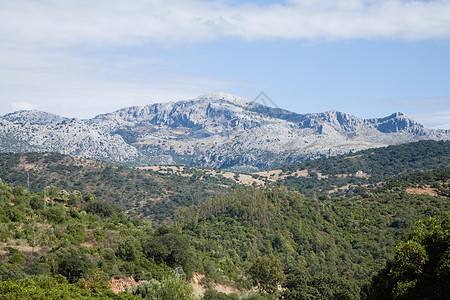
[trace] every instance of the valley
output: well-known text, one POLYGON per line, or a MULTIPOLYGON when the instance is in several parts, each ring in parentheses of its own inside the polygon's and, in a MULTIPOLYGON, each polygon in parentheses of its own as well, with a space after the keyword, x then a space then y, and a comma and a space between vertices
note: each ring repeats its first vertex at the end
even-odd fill
MULTIPOLYGON (((421 141, 415 143, 365 150, 360 152, 288 165, 276 170, 244 174, 179 165, 144 167, 130 167, 54 153, 0 154, 1 195, 0 232, 1 241, 0 292, 10 291, 27 298, 31 280, 36 283, 33 294, 43 285, 53 282, 54 289, 45 291, 48 299, 56 299, 62 290, 82 298, 97 297, 116 299, 136 299, 153 289, 178 297, 172 292, 181 291, 185 300, 192 291, 191 281, 198 299, 272 299, 302 293, 341 295, 342 299, 377 299, 373 294, 390 292, 371 282, 398 256, 399 245, 421 226, 442 222, 444 230, 450 209, 450 141, 421 141), (128 292, 112 293, 106 283, 131 277, 146 284, 146 293, 139 284, 128 292), (256 269, 268 264, 274 264, 270 277, 266 278, 256 269), (171 278, 175 269, 183 279, 171 278), (273 289, 273 284, 283 284, 283 290, 273 289), (267 261, 261 266, 257 265, 259 260, 267 261), (297 285, 303 281, 301 290, 297 285)), ((434 251, 424 239, 425 251, 434 251)), ((446 294, 445 285, 435 289, 446 294)), ((439 265, 447 262, 441 255, 439 265)))

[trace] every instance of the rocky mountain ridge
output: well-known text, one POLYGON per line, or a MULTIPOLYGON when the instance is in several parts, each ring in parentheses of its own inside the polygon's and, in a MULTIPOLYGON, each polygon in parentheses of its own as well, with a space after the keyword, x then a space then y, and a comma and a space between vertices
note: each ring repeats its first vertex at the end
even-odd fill
POLYGON ((338 111, 308 114, 299 114, 278 108, 269 107, 228 94, 217 93, 201 96, 193 100, 153 104, 140 107, 128 107, 87 120, 67 118, 48 113, 36 111, 20 111, 0 117, 0 151, 5 152, 53 151, 71 155, 94 158, 138 165, 177 164, 181 163, 212 168, 225 168, 239 170, 269 169, 285 164, 323 156, 337 155, 364 149, 424 140, 450 140, 450 130, 434 130, 426 128, 403 113, 396 113, 383 118, 363 119, 338 111))

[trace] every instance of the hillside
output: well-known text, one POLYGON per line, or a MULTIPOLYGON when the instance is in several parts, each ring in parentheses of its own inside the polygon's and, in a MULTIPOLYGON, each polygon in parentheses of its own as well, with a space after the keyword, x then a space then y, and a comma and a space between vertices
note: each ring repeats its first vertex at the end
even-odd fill
MULTIPOLYGON (((357 195, 348 199, 342 197, 326 199, 308 197, 284 187, 253 187, 239 188, 191 207, 180 208, 176 214, 176 223, 152 228, 151 223, 135 216, 127 216, 119 208, 83 191, 68 190, 63 192, 59 187, 47 187, 34 193, 20 186, 14 186, 0 182, 0 281, 13 280, 0 283, 0 292, 28 297, 29 293, 47 293, 49 299, 57 299, 61 293, 72 293, 86 299, 94 298, 133 299, 131 294, 112 295, 106 288, 108 278, 124 279, 132 275, 135 280, 143 279, 174 292, 180 290, 188 292, 190 288, 181 280, 174 282, 170 279, 175 269, 188 278, 195 276, 205 288, 213 288, 219 283, 231 286, 245 294, 257 284, 264 289, 270 288, 255 270, 259 262, 273 263, 281 274, 278 280, 282 282, 284 273, 289 280, 300 275, 303 283, 317 290, 313 293, 343 293, 347 299, 360 299, 359 291, 364 282, 394 258, 396 244, 408 236, 416 220, 442 216, 449 212, 450 168, 410 174, 395 178, 381 189, 363 190, 357 195), (436 191, 434 195, 408 193, 408 187, 430 186, 436 191), (50 282, 53 287, 44 289, 50 282)), ((282 293, 295 292, 297 287, 290 281, 286 281, 287 289, 282 293)), ((204 294, 225 297, 219 293, 212 291, 204 294)), ((272 299, 265 297, 255 295, 252 299, 272 299)))
POLYGON ((423 140, 450 140, 450 131, 427 129, 403 113, 395 113, 384 118, 363 119, 341 112, 336 111, 308 114, 300 114, 277 108, 269 107, 228 94, 218 93, 201 96, 193 100, 154 104, 141 107, 128 107, 87 120, 67 118, 40 111, 21 111, 8 114, 0 117, 0 152, 57 152, 74 156, 97 159, 135 166, 166 165, 180 164, 220 169, 229 169, 239 171, 253 171, 274 169, 288 163, 294 163, 325 156, 333 156, 370 148, 401 144, 423 140))
POLYGON ((357 194, 361 186, 368 188, 375 186, 393 176, 423 170, 442 168, 450 165, 450 142, 422 141, 420 142, 372 149, 336 157, 318 159, 294 165, 287 165, 283 169, 249 174, 242 174, 184 166, 163 166, 139 168, 124 167, 104 162, 75 158, 55 153, 0 154, 0 177, 6 182, 27 187, 29 174, 30 189, 35 192, 52 185, 65 190, 77 190, 93 194, 97 197, 153 221, 155 225, 172 219, 176 208, 195 205, 219 194, 227 193, 233 188, 240 185, 282 185, 296 190, 308 196, 315 194, 322 199, 339 196, 351 197, 357 194))
MULTIPOLYGON (((401 189, 371 190, 349 199, 335 198, 324 200, 308 197, 282 187, 264 188, 247 187, 235 189, 232 193, 212 199, 190 208, 183 208, 178 211, 175 224, 152 229, 150 222, 134 217, 128 217, 117 208, 88 194, 83 199, 78 191, 63 193, 55 187, 45 189, 46 199, 44 203, 44 190, 35 193, 0 182, 0 282, 10 278, 16 281, 0 283, 0 290, 26 296, 35 281, 34 292, 45 293, 45 282, 53 282, 48 295, 58 295, 64 291, 89 297, 123 299, 131 299, 131 294, 115 296, 106 290, 106 280, 112 277, 127 278, 130 274, 136 279, 156 280, 164 286, 176 267, 182 267, 184 276, 191 278, 195 272, 202 274, 201 285, 212 288, 218 283, 231 285, 245 293, 261 278, 253 270, 258 261, 279 262, 279 272, 292 276, 300 272, 305 284, 310 284, 321 293, 343 293, 352 299, 360 299, 359 291, 364 282, 394 258, 394 246, 409 235, 416 220, 446 215, 450 210, 448 194, 440 196, 410 194, 401 189), (66 279, 56 278, 57 282, 48 277, 60 274, 66 279), (79 282, 76 286, 66 285, 79 282)), ((450 172, 441 170, 411 174, 416 181, 409 183, 403 178, 397 178, 396 183, 405 187, 411 184, 429 184, 438 180, 441 188, 449 192, 450 172)), ((172 292, 184 288, 184 282, 169 285, 172 292)), ((290 282, 284 293, 297 289, 290 282)))
POLYGON ((48 188, 38 193, 32 193, 19 186, 14 187, 0 181, 0 299, 141 299, 139 291, 129 293, 138 284, 135 280, 152 280, 158 284, 160 291, 166 295, 166 299, 194 299, 192 298, 179 298, 179 293, 189 295, 193 289, 181 278, 173 275, 174 267, 184 266, 184 278, 192 276, 192 260, 189 256, 192 252, 186 238, 176 229, 165 230, 164 228, 154 231, 148 221, 134 217, 128 217, 116 207, 106 202, 96 199, 89 194, 82 199, 79 192, 69 190, 63 198, 56 188, 48 188), (127 286, 130 291, 115 295, 108 287, 119 278, 123 282, 130 277, 132 284, 122 286, 122 292, 127 286), (172 254, 164 254, 164 248, 172 254), (168 236, 171 242, 165 241, 168 236))
POLYGON ((448 196, 450 173, 447 168, 442 182, 448 194, 434 196, 387 190, 382 191, 374 190, 365 191, 349 199, 341 198, 321 199, 306 197, 295 192, 290 192, 284 187, 277 188, 255 189, 251 188, 234 190, 232 194, 207 201, 195 207, 179 209, 177 218, 186 233, 199 240, 199 250, 203 251, 217 267, 211 276, 219 276, 215 273, 219 269, 237 280, 240 271, 233 266, 247 265, 259 256, 276 255, 286 270, 300 267, 312 276, 327 274, 339 278, 363 280, 369 277, 389 260, 393 258, 394 250, 393 246, 399 239, 406 238, 416 220, 444 214, 450 211, 450 202, 448 196))
POLYGON ((55 186, 62 190, 78 190, 84 194, 90 193, 103 200, 118 206, 125 210, 134 212, 140 216, 148 218, 157 224, 172 218, 176 208, 180 206, 190 206, 201 202, 211 197, 228 191, 238 183, 232 178, 227 178, 220 172, 214 172, 197 168, 170 166, 154 169, 140 169, 125 167, 103 162, 72 157, 55 153, 37 153, 15 154, 0 154, 0 177, 3 181, 17 185, 28 186, 28 175, 30 190, 39 191, 48 186, 55 186))
POLYGON ((278 185, 283 185, 309 195, 314 192, 322 196, 333 195, 337 196, 346 194, 350 196, 352 188, 363 186, 369 187, 377 185, 392 177, 417 171, 444 168, 450 165, 450 141, 421 141, 419 142, 365 150, 336 157, 322 158, 292 165, 287 165, 277 171, 256 173, 260 178, 278 185))

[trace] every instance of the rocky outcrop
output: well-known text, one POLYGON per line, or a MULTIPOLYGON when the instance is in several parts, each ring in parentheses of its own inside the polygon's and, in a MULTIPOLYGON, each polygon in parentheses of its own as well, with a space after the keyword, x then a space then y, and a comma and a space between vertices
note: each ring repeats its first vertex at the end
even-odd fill
POLYGON ((120 135, 113 135, 108 133, 100 132, 82 120, 76 119, 63 118, 55 115, 37 111, 20 111, 20 112, 9 114, 0 119, 0 152, 58 152, 64 154, 121 162, 137 158, 139 153, 133 146, 126 143, 120 135))
POLYGON ((370 119, 363 119, 338 111, 333 111, 311 114, 299 114, 281 109, 268 107, 227 94, 220 93, 201 96, 194 100, 154 104, 141 107, 128 107, 87 120, 70 119, 43 112, 33 111, 23 111, 3 116, 0 120, 0 151, 54 151, 66 154, 132 163, 139 165, 183 163, 214 168, 226 168, 238 170, 253 170, 265 168, 272 168, 285 164, 323 156, 337 155, 373 147, 379 147, 428 139, 439 140, 450 140, 450 131, 428 129, 402 113, 396 113, 384 118, 370 119))

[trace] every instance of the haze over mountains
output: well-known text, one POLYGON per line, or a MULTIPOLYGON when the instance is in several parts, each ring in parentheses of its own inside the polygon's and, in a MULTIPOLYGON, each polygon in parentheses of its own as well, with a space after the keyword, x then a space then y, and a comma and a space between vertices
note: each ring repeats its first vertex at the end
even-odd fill
POLYGON ((228 94, 216 93, 201 96, 193 100, 154 104, 141 107, 128 107, 87 120, 67 118, 40 111, 19 111, 0 117, 0 152, 54 152, 136 165, 171 164, 184 164, 216 168, 225 168, 237 170, 252 170, 273 168, 281 165, 319 157, 337 155, 364 149, 424 140, 450 140, 450 131, 429 129, 416 122, 408 116, 399 112, 383 118, 363 119, 338 111, 308 114, 300 114, 277 108, 269 107, 228 94))

